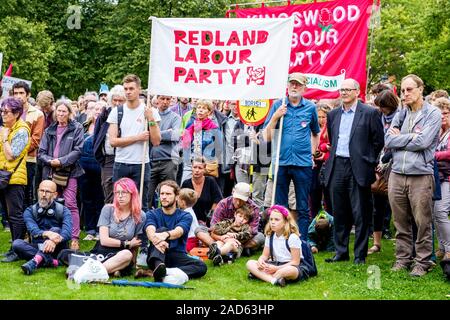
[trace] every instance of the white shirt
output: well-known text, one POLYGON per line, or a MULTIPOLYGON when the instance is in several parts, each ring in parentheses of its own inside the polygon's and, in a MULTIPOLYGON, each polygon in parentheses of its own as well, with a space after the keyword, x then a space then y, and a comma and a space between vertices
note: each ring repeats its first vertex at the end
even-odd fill
MULTIPOLYGON (((282 263, 291 261, 292 257, 290 252, 286 246, 286 239, 282 234, 279 238, 275 233, 273 239, 273 255, 274 261, 280 262, 282 263)), ((290 248, 300 249, 300 254, 301 258, 303 258, 301 250, 301 240, 297 235, 292 233, 289 237, 288 243, 290 248)), ((265 242, 265 246, 270 249, 270 236, 266 236, 265 242)))
POLYGON ((190 208, 181 209, 184 211, 190 213, 193 219, 192 222, 190 229, 188 233, 188 238, 195 237, 195 232, 194 232, 197 227, 199 227, 199 224, 196 216, 194 211, 193 211, 192 207, 188 207, 190 208))
MULTIPOLYGON (((146 120, 144 114, 146 105, 142 103, 136 109, 130 109, 125 103, 123 106, 123 117, 120 125, 121 133, 121 137, 135 136, 140 134, 145 131, 147 121, 146 120)), ((125 147, 117 147, 116 149, 115 162, 131 164, 138 164, 142 163, 142 154, 145 153, 145 163, 149 163, 149 154, 148 143, 146 148, 144 151, 144 141, 139 141, 125 147)), ((108 117, 107 122, 111 124, 118 124, 118 109, 116 106, 110 113, 108 117)), ((156 122, 160 122, 161 118, 157 109, 152 108, 153 116, 156 122)))

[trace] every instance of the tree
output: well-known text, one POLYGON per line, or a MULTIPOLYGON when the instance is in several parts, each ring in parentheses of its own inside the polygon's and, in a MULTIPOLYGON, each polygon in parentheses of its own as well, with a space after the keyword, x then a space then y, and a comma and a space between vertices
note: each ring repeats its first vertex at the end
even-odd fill
POLYGON ((33 81, 32 88, 34 93, 43 88, 46 82, 50 77, 49 71, 51 62, 55 55, 55 48, 46 32, 46 25, 41 23, 29 22, 26 18, 18 17, 6 17, 0 21, 0 49, 4 54, 4 62, 14 64, 13 76, 33 81))
POLYGON ((450 8, 447 1, 435 0, 429 6, 425 7, 425 14, 418 27, 423 31, 420 35, 419 40, 421 44, 416 50, 413 50, 406 55, 406 63, 410 72, 415 73, 421 76, 427 86, 432 90, 439 89, 445 89, 450 91, 450 80, 449 76, 450 72, 450 8))

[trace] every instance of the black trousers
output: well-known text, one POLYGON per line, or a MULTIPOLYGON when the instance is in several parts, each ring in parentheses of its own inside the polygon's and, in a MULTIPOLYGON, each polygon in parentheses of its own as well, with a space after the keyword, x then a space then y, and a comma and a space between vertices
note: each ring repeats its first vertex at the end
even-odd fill
POLYGON ((367 256, 369 233, 372 220, 373 208, 372 196, 370 186, 365 187, 359 186, 353 175, 350 160, 351 159, 336 157, 329 185, 333 210, 335 231, 334 235, 337 257, 349 257, 349 238, 351 229, 353 224, 355 225, 355 233, 354 256, 356 258, 363 259, 367 256))
MULTIPOLYGON (((184 252, 174 251, 169 249, 164 253, 162 253, 151 244, 150 244, 148 257, 147 260, 148 267, 152 270, 160 263, 162 262, 169 268, 179 268, 188 275, 189 279, 195 278, 199 278, 205 275, 207 271, 207 267, 205 263, 201 260, 190 257, 184 252)), ((168 230, 165 228, 156 229, 158 233, 168 230)))
POLYGON ((35 188, 36 190, 35 180, 37 165, 36 163, 28 162, 26 163, 27 173, 27 184, 25 188, 24 207, 24 209, 32 205, 36 202, 34 198, 35 198, 35 188))
POLYGON ((19 239, 24 239, 26 232, 26 228, 23 216, 24 193, 25 187, 24 185, 9 185, 4 189, 0 191, 0 200, 4 209, 6 210, 11 231, 12 241, 19 239))
POLYGON ((161 161, 151 161, 151 169, 148 198, 149 202, 149 208, 156 207, 158 206, 154 206, 154 194, 157 187, 159 183, 165 180, 176 180, 177 176, 178 165, 178 161, 168 160, 161 161))

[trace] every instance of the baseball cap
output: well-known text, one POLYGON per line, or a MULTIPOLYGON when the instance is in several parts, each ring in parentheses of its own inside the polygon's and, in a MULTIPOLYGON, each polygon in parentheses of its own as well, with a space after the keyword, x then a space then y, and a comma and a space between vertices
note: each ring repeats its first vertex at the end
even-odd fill
POLYGON ((293 73, 289 74, 288 81, 288 82, 292 81, 296 81, 303 85, 306 85, 307 83, 307 77, 301 73, 297 72, 295 73, 293 73))
POLYGON ((247 201, 250 195, 250 185, 246 183, 242 182, 235 184, 234 190, 232 196, 233 198, 237 198, 243 200, 243 201, 247 201))

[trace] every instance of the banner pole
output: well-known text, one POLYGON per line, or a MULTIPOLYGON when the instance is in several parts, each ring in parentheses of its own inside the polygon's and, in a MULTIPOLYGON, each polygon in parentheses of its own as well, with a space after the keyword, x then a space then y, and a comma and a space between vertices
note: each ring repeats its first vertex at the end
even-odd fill
MULTIPOLYGON (((281 145, 281 139, 283 127, 283 123, 284 117, 283 115, 280 120, 279 134, 277 138, 277 146, 275 162, 274 175, 273 181, 272 198, 271 205, 275 205, 275 199, 277 182, 277 178, 279 166, 279 160, 281 145)), ((282 106, 286 106, 286 96, 284 96, 283 99, 282 106)))
POLYGON ((369 42, 369 47, 368 64, 367 69, 365 95, 367 95, 363 98, 367 99, 368 95, 369 77, 371 69, 371 55, 373 51, 374 26, 375 24, 372 20, 375 13, 376 13, 377 7, 374 0, 374 2, 372 5, 371 16, 370 20, 371 28, 371 33, 369 42))
MULTIPOLYGON (((147 140, 145 141, 144 142, 144 151, 142 155, 141 173, 140 184, 139 192, 140 198, 140 202, 142 205, 143 193, 144 178, 145 172, 145 162, 147 145, 149 141, 147 140)), ((151 48, 150 46, 149 63, 148 74, 147 95, 147 104, 146 108, 150 103, 150 92, 149 88, 150 82, 151 62, 150 56, 151 54, 151 48)), ((148 122, 145 118, 145 114, 144 116, 145 122, 145 130, 144 132, 148 131, 148 122)), ((148 21, 151 21, 152 17, 149 17, 148 21)), ((151 42, 150 45, 151 47, 151 42)))

